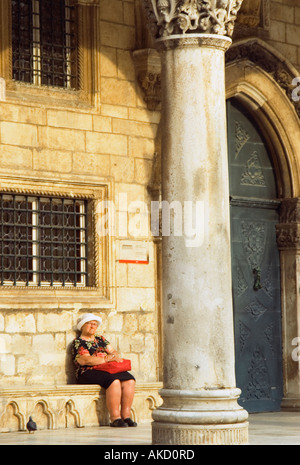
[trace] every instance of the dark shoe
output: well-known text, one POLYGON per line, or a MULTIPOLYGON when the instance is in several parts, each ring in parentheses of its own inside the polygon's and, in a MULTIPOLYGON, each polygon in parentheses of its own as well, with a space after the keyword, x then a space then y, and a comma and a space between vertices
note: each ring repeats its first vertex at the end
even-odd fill
POLYGON ((115 420, 111 423, 110 424, 111 427, 128 427, 127 421, 126 423, 122 418, 119 418, 115 420))
POLYGON ((131 418, 127 418, 123 420, 125 421, 124 422, 130 427, 136 427, 137 425, 136 421, 135 423, 131 418))

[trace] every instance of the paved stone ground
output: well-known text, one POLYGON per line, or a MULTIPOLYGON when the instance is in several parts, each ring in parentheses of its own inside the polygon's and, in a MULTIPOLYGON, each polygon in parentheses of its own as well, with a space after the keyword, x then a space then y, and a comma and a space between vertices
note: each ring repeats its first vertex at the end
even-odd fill
MULTIPOLYGON (((108 446, 127 445, 151 445, 151 423, 139 424, 137 428, 122 428, 100 427, 59 430, 41 430, 31 434, 24 432, 0 433, 0 445, 104 445, 108 446)), ((300 413, 295 413, 282 412, 278 413, 256 414, 250 415, 249 422, 249 445, 300 445, 300 413)))

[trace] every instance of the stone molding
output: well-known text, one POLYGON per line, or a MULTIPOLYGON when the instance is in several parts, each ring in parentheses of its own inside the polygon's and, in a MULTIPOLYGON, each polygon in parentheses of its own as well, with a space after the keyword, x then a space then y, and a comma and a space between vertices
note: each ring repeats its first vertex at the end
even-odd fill
POLYGON ((41 195, 57 197, 69 197, 72 191, 72 198, 83 198, 89 202, 89 226, 91 235, 90 246, 90 259, 93 264, 91 271, 91 287, 76 287, 72 288, 49 286, 4 285, 0 287, 0 300, 11 308, 32 308, 33 303, 56 308, 59 301, 65 305, 81 302, 85 309, 91 305, 94 309, 112 308, 115 304, 115 290, 108 283, 113 277, 114 270, 109 270, 107 265, 113 258, 110 254, 105 252, 109 246, 110 238, 100 237, 97 231, 97 222, 101 214, 100 207, 103 201, 107 199, 108 192, 111 188, 111 182, 93 182, 78 179, 74 182, 50 180, 46 178, 39 180, 1 176, 0 180, 3 192, 8 193, 30 195, 36 196, 41 195), (105 259, 105 264, 101 264, 101 259, 105 259))
POLYGON ((280 223, 276 226, 276 230, 277 242, 279 250, 286 250, 293 249, 300 250, 300 198, 292 198, 290 199, 284 199, 281 204, 280 215, 280 223))
POLYGON ((0 101, 5 101, 6 99, 6 83, 4 78, 0 77, 0 101))
POLYGON ((100 0, 74 0, 74 4, 86 6, 100 6, 100 0))
POLYGON ((248 440, 248 414, 237 402, 241 392, 238 388, 226 389, 205 389, 197 391, 162 389, 159 392, 163 400, 163 404, 152 413, 153 420, 152 429, 152 434, 153 444, 220 444, 224 445, 237 444, 246 444, 248 440))
POLYGON ((292 84, 293 79, 298 76, 298 72, 279 52, 275 50, 262 40, 257 38, 240 40, 233 44, 226 54, 226 65, 230 65, 231 63, 240 61, 247 60, 255 64, 272 77, 286 94, 294 108, 299 118, 300 118, 300 102, 295 101, 292 97, 292 93, 295 87, 292 84))
POLYGON ((146 14, 149 27, 152 34, 156 39, 173 35, 189 33, 196 33, 215 34, 227 36, 232 36, 234 28, 234 24, 239 10, 242 4, 243 0, 142 0, 146 14))
MULTIPOLYGON (((32 415, 37 424, 39 429, 50 429, 79 428, 90 426, 109 425, 109 418, 105 398, 105 390, 96 385, 77 385, 72 385, 14 387, 0 388, 0 433, 12 431, 25 431, 28 417, 32 415)), ((161 402, 158 391, 162 383, 147 383, 136 385, 135 395, 131 415, 136 422, 151 422, 151 411, 156 408, 161 402)))
POLYGON ((248 445, 248 422, 239 424, 223 425, 207 425, 203 426, 199 425, 177 425, 165 423, 152 423, 152 433, 155 438, 154 445, 166 445, 170 444, 183 445, 248 445))
POLYGON ((158 39, 156 43, 158 51, 169 50, 177 48, 196 47, 203 47, 217 49, 221 50, 225 52, 231 45, 232 42, 230 38, 225 36, 220 36, 216 34, 190 34, 185 36, 179 35, 173 35, 166 38, 158 39))

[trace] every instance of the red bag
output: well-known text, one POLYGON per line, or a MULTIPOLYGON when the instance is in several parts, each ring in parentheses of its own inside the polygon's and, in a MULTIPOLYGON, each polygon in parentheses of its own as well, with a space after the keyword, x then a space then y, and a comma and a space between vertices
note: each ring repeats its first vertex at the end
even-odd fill
POLYGON ((100 371, 103 371, 111 373, 118 373, 127 371, 131 370, 131 360, 127 359, 123 359, 122 361, 114 361, 106 362, 102 364, 94 366, 93 368, 100 371))

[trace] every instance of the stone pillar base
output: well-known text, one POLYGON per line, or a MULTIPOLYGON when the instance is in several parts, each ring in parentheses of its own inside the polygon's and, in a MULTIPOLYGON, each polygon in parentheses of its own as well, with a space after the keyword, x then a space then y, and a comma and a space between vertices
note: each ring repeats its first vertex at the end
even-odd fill
POLYGON ((244 445, 248 444, 248 422, 226 425, 182 425, 167 423, 162 423, 152 422, 152 443, 158 445, 230 445, 244 445))
POLYGON ((230 389, 205 389, 197 391, 162 389, 159 392, 164 401, 162 405, 151 414, 154 420, 152 424, 152 443, 168 445, 172 444, 181 445, 202 445, 206 444, 217 445, 239 445, 248 443, 248 414, 237 402, 241 392, 240 389, 234 388, 230 389))
POLYGON ((299 412, 300 410, 300 398, 298 397, 290 398, 286 397, 288 398, 283 398, 281 405, 281 409, 282 411, 293 412, 299 412))

